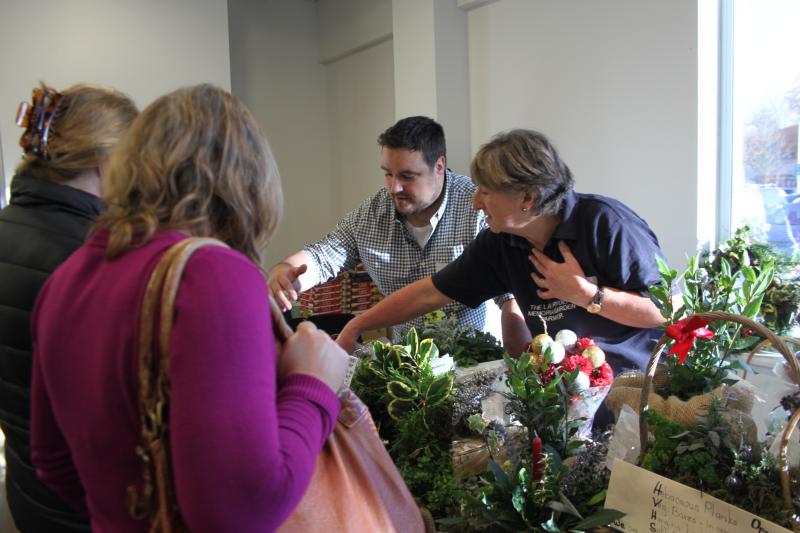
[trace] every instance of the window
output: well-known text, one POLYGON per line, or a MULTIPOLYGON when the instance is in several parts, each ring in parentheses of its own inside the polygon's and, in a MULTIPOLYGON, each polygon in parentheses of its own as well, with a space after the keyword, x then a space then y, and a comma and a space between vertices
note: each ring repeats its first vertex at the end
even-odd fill
POLYGON ((752 228, 754 239, 772 244, 777 249, 788 253, 797 252, 800 239, 800 166, 798 156, 798 125, 800 121, 800 51, 798 47, 797 24, 800 19, 800 3, 796 0, 720 0, 720 191, 720 239, 726 239, 733 230, 746 224, 752 228))

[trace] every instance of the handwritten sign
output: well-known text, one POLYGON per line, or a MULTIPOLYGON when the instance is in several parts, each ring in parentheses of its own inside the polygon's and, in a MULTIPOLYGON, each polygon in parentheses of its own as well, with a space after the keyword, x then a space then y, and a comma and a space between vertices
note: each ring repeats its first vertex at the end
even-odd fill
POLYGON ((740 533, 744 532, 771 533, 792 533, 789 530, 702 492, 617 459, 613 465, 605 506, 627 514, 609 526, 627 533, 740 533))

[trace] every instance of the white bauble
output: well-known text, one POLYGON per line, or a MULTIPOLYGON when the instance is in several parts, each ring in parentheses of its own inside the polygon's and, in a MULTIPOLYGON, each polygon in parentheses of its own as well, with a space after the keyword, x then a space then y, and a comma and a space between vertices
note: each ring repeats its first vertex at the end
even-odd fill
POLYGON ((582 393, 590 388, 590 380, 588 375, 582 372, 579 372, 576 377, 574 381, 569 388, 569 392, 574 395, 582 393))
POLYGON ((576 333, 572 331, 567 329, 563 329, 556 333, 555 337, 555 341, 559 343, 568 351, 572 349, 577 341, 577 337, 576 333))
POLYGON ((551 362, 556 365, 563 361, 566 353, 565 348, 562 344, 556 341, 551 341, 542 346, 543 353, 546 348, 549 348, 552 356, 551 362))

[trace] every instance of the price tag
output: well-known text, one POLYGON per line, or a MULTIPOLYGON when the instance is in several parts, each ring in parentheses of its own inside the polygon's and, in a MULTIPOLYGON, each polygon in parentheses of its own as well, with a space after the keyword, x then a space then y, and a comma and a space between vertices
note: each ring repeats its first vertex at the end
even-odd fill
POLYGON ((342 386, 340 390, 343 390, 349 388, 357 367, 360 361, 359 358, 351 355, 347 357, 349 358, 348 365, 342 386))

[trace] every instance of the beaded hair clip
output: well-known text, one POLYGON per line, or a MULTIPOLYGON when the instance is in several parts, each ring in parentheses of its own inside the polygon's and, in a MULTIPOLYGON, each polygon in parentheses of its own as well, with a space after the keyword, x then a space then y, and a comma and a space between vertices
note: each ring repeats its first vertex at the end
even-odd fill
POLYGON ((34 88, 32 95, 32 104, 25 101, 21 102, 18 109, 16 120, 16 124, 26 129, 20 139, 20 145, 26 154, 33 153, 43 159, 49 159, 48 146, 48 140, 52 124, 59 110, 64 96, 57 91, 51 89, 34 88))

